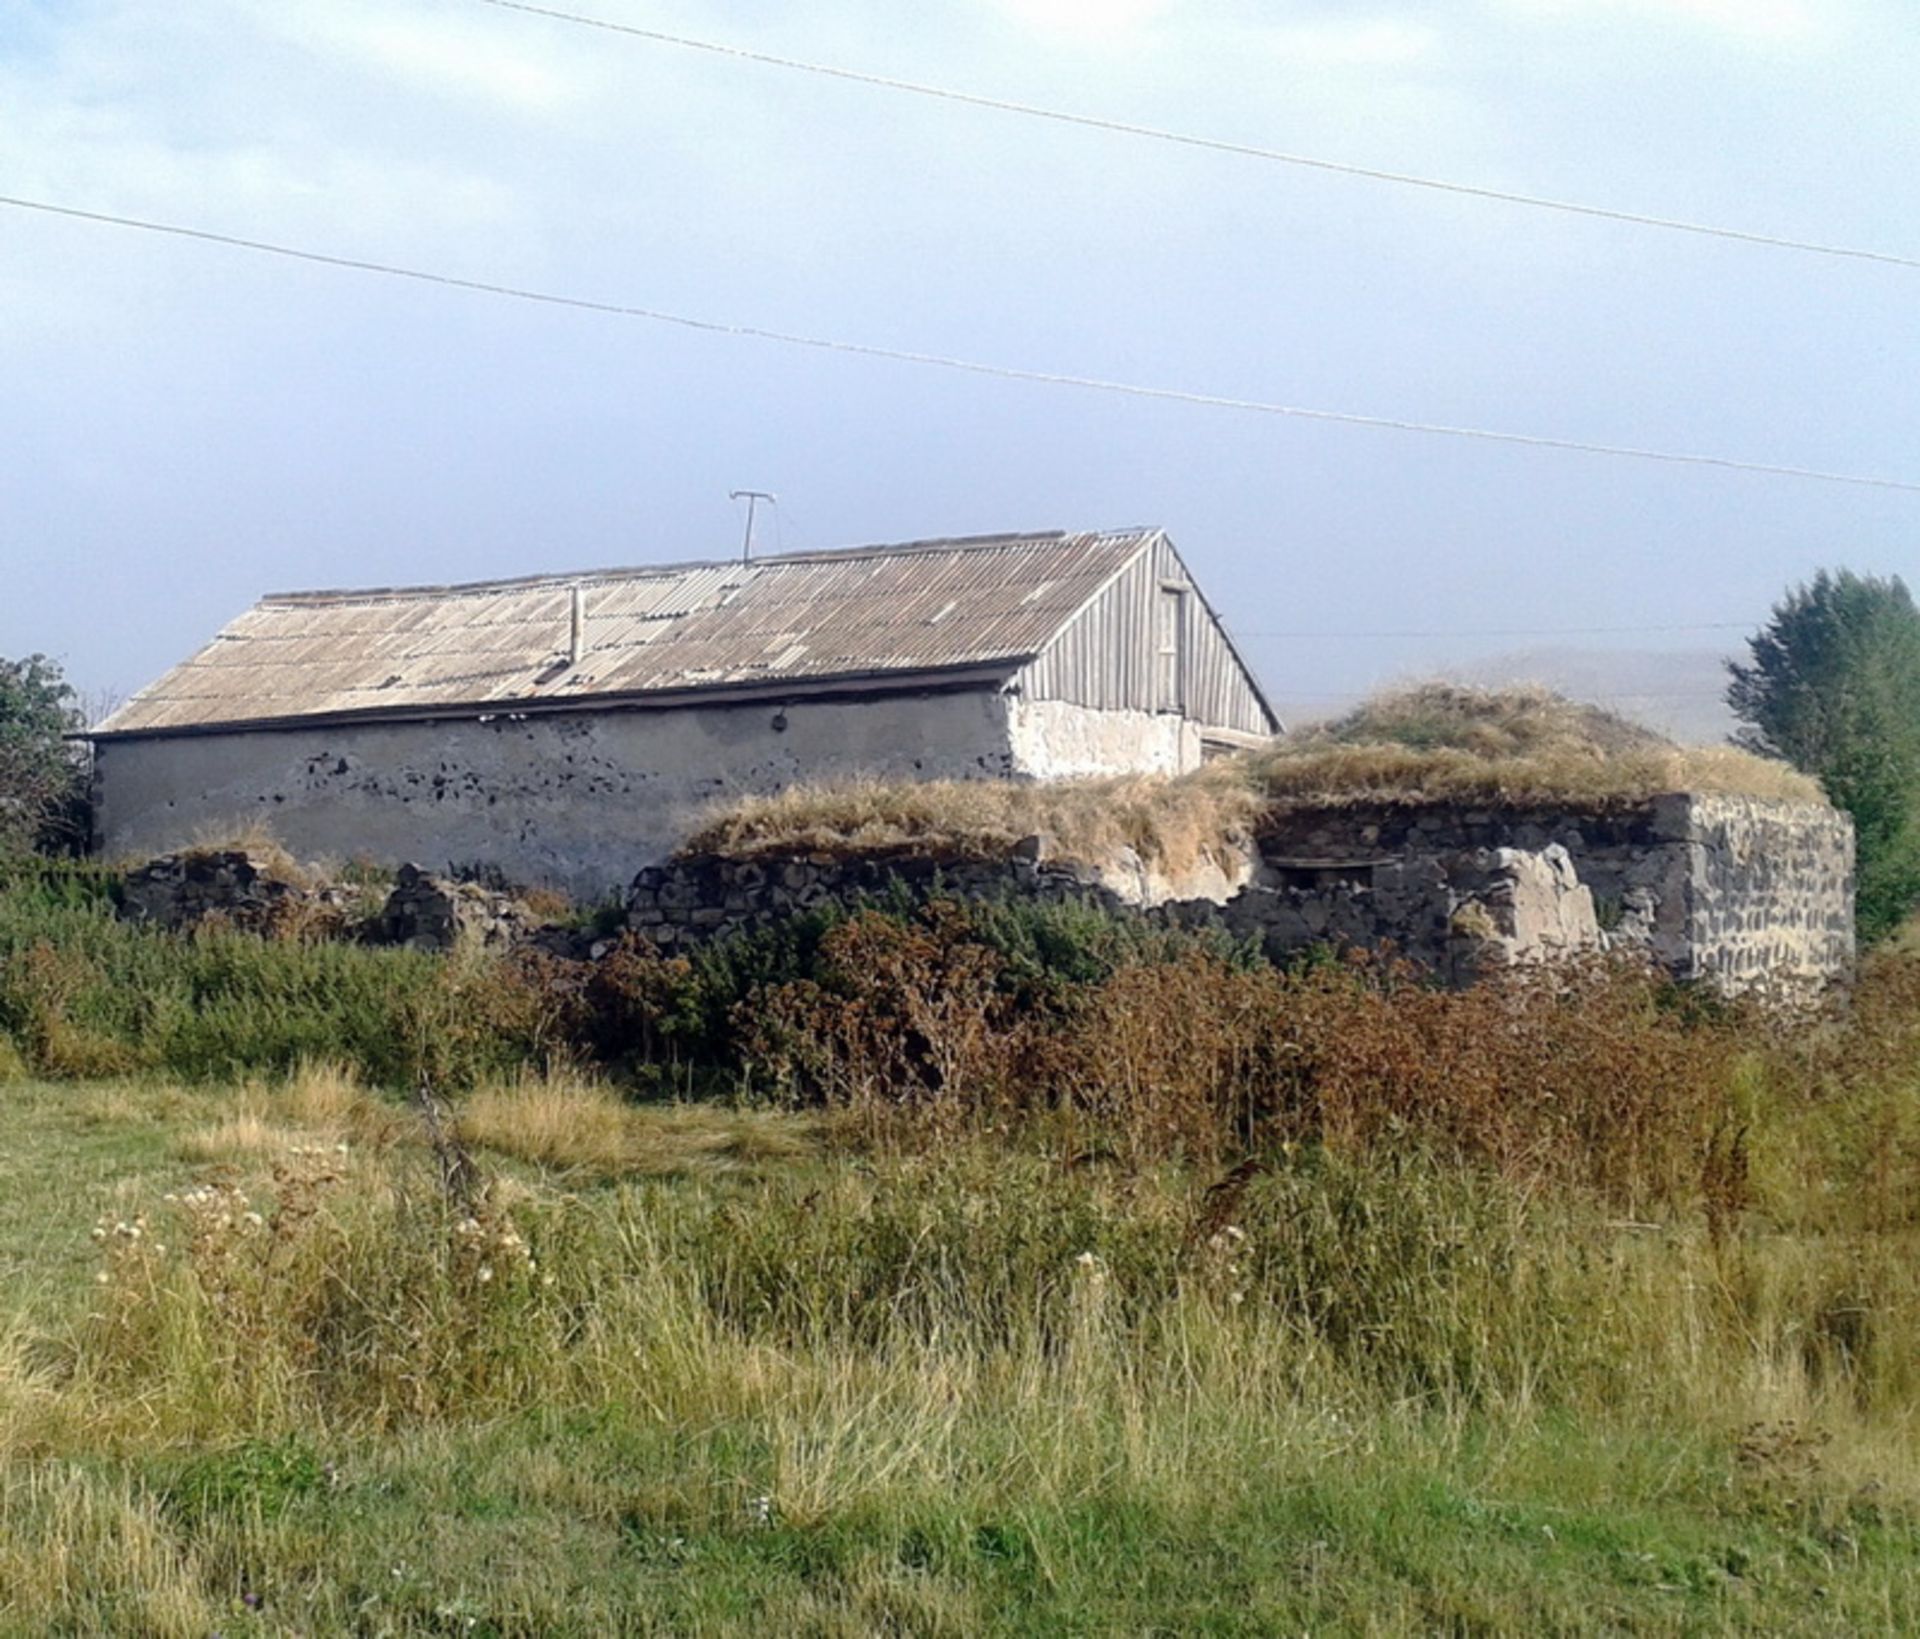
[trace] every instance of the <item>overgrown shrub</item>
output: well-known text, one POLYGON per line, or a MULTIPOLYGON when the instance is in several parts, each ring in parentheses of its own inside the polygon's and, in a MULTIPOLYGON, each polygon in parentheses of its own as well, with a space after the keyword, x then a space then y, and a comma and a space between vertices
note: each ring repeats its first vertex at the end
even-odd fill
POLYGON ((1119 1146, 1137 1159, 1178 1156, 1207 1163, 1285 1143, 1318 1143, 1353 1152, 1406 1143, 1479 1162, 1510 1176, 1573 1179, 1623 1199, 1709 1194, 1728 1212, 1740 1206, 1736 1068, 1746 1039, 1740 1008, 1687 1011, 1671 1004, 1670 986, 1646 969, 1616 962, 1510 973, 1464 993, 1438 990, 1409 967, 1365 960, 1284 970, 1236 963, 1197 948, 1139 956, 1090 981, 1051 991, 1051 1006, 1017 1005, 1009 956, 981 941, 967 911, 935 904, 910 921, 863 912, 823 936, 815 975, 764 989, 739 1008, 742 1046, 759 1075, 789 1099, 851 1109, 883 1123, 904 1121, 943 1130, 1018 1116, 1063 1122, 1067 1142, 1119 1146))
POLYGON ((348 1061, 376 1083, 405 1087, 423 1071, 454 1085, 559 1051, 558 1022, 546 993, 490 959, 446 960, 421 952, 301 940, 269 940, 244 932, 210 928, 182 935, 117 921, 105 876, 83 870, 35 872, 0 889, 0 1032, 12 1037, 38 1074, 84 1077, 152 1069, 196 1080, 288 1071, 307 1059, 348 1061))
POLYGON ((1853 1004, 1790 1029, 1629 964, 1603 962, 1508 973, 1463 993, 1436 989, 1414 971, 1381 960, 1323 961, 1280 971, 1213 936, 1143 928, 1080 906, 891 903, 848 911, 834 908, 674 958, 631 936, 597 964, 526 952, 449 957, 213 931, 178 936, 116 922, 105 879, 78 871, 43 873, 0 893, 0 1033, 35 1073, 76 1078, 154 1069, 197 1080, 285 1072, 304 1061, 339 1060, 376 1085, 407 1087, 423 1074, 449 1090, 529 1065, 602 1063, 647 1092, 723 1091, 854 1112, 869 1139, 913 1145, 1007 1122, 1038 1124, 1064 1154, 1218 1167, 1292 1143, 1354 1154, 1413 1147, 1516 1179, 1575 1184, 1621 1203, 1688 1202, 1723 1226, 1743 1209, 1761 1173, 1787 1163, 1750 1136, 1757 1107, 1825 1101, 1818 1142, 1880 1159, 1860 1176, 1890 1222, 1908 1220, 1920 1181, 1920 1117, 1886 1089, 1907 1084, 1920 1057, 1920 963, 1890 955, 1867 965, 1853 1004))

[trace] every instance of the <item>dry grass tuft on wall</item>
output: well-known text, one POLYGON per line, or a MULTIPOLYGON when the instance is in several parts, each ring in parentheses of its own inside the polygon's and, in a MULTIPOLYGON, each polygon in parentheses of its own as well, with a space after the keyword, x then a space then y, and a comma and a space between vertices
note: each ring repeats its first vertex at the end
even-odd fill
POLYGON ((1440 681, 1378 692, 1346 714, 1313 731, 1312 739, 1343 744, 1392 744, 1417 749, 1453 749, 1489 759, 1525 758, 1575 753, 1598 757, 1613 757, 1672 745, 1665 737, 1598 705, 1575 701, 1539 684, 1484 688, 1440 681))
POLYGON ((1413 804, 1458 801, 1526 806, 1562 804, 1602 809, 1629 805, 1666 793, 1685 791, 1801 802, 1825 801, 1818 783, 1790 766, 1727 746, 1682 746, 1598 706, 1575 702, 1539 686, 1487 689, 1433 682, 1377 695, 1340 719, 1249 755, 1244 770, 1267 800, 1293 809, 1368 803, 1413 804))
POLYGON ((1825 801, 1818 783, 1783 764, 1728 747, 1684 747, 1597 706, 1573 702, 1543 687, 1481 689, 1438 683, 1380 694, 1339 720, 1179 777, 1138 776, 1018 785, 1002 781, 854 782, 793 787, 716 806, 682 849, 687 854, 856 857, 933 856, 956 861, 1003 858, 1025 836, 1047 837, 1052 858, 1099 864, 1129 846, 1149 864, 1177 871, 1217 857, 1267 809, 1459 802, 1604 810, 1683 791, 1801 802, 1825 801))
POLYGON ((309 889, 319 885, 319 879, 313 870, 294 857, 270 826, 263 819, 252 819, 197 826, 188 845, 180 851, 185 858, 204 858, 226 853, 246 853, 264 876, 296 888, 309 889))
POLYGON ((1045 837, 1050 857, 1094 864, 1130 847, 1148 864, 1179 871, 1220 855, 1235 834, 1244 834, 1261 807, 1256 795, 1232 764, 1217 764, 1180 779, 1146 775, 1019 785, 1004 781, 856 782, 792 787, 773 795, 747 797, 716 808, 685 845, 684 853, 727 856, 817 854, 840 858, 910 855, 959 861, 1004 858, 1024 837, 1045 837))

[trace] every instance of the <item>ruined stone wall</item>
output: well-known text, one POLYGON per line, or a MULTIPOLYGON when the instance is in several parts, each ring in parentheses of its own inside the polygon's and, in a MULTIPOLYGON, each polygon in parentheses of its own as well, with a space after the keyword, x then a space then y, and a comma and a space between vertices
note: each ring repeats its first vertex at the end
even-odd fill
POLYGON ((1353 871, 1465 849, 1563 847, 1581 883, 1593 893, 1599 920, 1616 948, 1644 949, 1679 978, 1715 977, 1736 988, 1770 974, 1821 981, 1849 973, 1853 962, 1853 828, 1845 814, 1824 805, 1678 792, 1603 813, 1443 805, 1380 805, 1276 814, 1264 825, 1260 849, 1270 868, 1286 871, 1299 862, 1339 858, 1353 871))
POLYGON ((752 931, 826 903, 882 902, 903 893, 915 902, 939 893, 963 898, 1077 901, 1187 929, 1211 928, 1254 944, 1276 962, 1315 945, 1374 948, 1389 944, 1450 982, 1465 983, 1492 967, 1543 960, 1602 946, 1590 894, 1576 881, 1564 850, 1482 849, 1391 864, 1375 882, 1286 880, 1261 871, 1221 900, 1203 898, 1144 904, 1115 890, 1088 868, 1046 861, 1031 844, 1014 859, 990 862, 917 858, 839 860, 824 856, 742 861, 701 855, 641 871, 628 898, 628 925, 666 950, 684 951, 723 936, 752 931))
POLYGON ((824 855, 740 861, 708 857, 677 860, 641 872, 629 896, 629 924, 667 948, 684 948, 837 900, 940 891, 970 897, 1076 898, 1185 927, 1214 927, 1255 942, 1275 960, 1317 945, 1372 948, 1387 944, 1451 982, 1465 982, 1490 966, 1607 948, 1645 951, 1680 978, 1711 978, 1733 989, 1772 977, 1819 983, 1844 977, 1852 967, 1852 832, 1846 817, 1824 806, 1677 794, 1619 812, 1583 815, 1441 806, 1327 810, 1273 816, 1240 872, 1216 872, 1216 886, 1197 897, 1150 901, 1127 887, 1147 875, 1114 860, 1095 868, 1047 860, 1045 839, 1032 838, 1012 860, 988 862, 905 858, 840 860, 824 855))
POLYGON ((1851 971, 1855 953, 1853 910, 1855 847, 1851 822, 1836 810, 1735 797, 1702 795, 1685 799, 1684 836, 1685 866, 1674 871, 1683 887, 1688 964, 1680 970, 1688 976, 1713 976, 1734 989, 1777 973, 1821 977, 1851 971))

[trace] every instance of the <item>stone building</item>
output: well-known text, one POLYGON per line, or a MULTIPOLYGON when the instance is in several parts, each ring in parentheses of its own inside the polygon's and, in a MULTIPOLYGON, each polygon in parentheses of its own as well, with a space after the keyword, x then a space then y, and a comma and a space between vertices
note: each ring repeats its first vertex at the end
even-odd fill
POLYGON ((1257 743, 1280 727, 1259 686, 1163 531, 1010 535, 447 586, 269 595, 94 729, 98 846, 109 856, 154 855, 203 834, 263 819, 297 855, 492 867, 515 879, 600 893, 668 854, 712 799, 834 777, 1025 779, 1194 768, 1210 750, 1257 743))

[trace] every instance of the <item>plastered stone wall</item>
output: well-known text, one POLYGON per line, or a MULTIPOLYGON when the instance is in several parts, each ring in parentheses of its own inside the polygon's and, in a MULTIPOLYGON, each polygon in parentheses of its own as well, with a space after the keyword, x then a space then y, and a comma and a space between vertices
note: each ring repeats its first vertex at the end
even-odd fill
POLYGON ((694 828, 704 807, 727 796, 776 791, 793 783, 865 775, 888 779, 1044 778, 1123 772, 1174 772, 1199 763, 1199 731, 1176 715, 1099 710, 982 689, 916 695, 530 715, 502 712, 423 723, 372 724, 104 741, 96 748, 97 840, 107 858, 145 858, 261 820, 298 857, 422 862, 437 870, 484 864, 521 883, 558 886, 586 899, 621 890, 639 867, 668 856, 694 828))
POLYGON ((889 778, 1003 778, 1016 774, 1005 696, 982 690, 878 699, 476 718, 102 742, 97 750, 98 844, 109 859, 164 854, 204 834, 263 820, 297 857, 419 862, 434 870, 485 863, 517 882, 559 886, 584 899, 622 889, 640 866, 665 857, 688 834, 706 805, 729 794, 773 791, 796 781, 866 773, 889 778))
POLYGON ((1198 767, 1202 758, 1199 726, 1177 714, 1122 710, 1098 710, 1059 700, 1033 700, 1009 696, 1009 729, 1015 772, 1041 779, 1131 773, 1179 774, 1198 767))
POLYGON ((738 861, 708 857, 675 860, 639 873, 628 899, 629 924, 667 948, 685 948, 728 933, 760 927, 832 899, 844 902, 896 892, 1082 899, 1186 927, 1215 927, 1256 942, 1276 961, 1313 946, 1374 948, 1386 944, 1450 982, 1467 983, 1490 968, 1609 948, 1645 951, 1680 978, 1713 980, 1732 990, 1772 978, 1821 984, 1848 976, 1853 962, 1851 825, 1825 806, 1677 794, 1621 812, 1585 816, 1444 806, 1305 812, 1275 816, 1248 850, 1247 864, 1185 899, 1147 893, 1145 873, 1113 860, 1097 868, 1048 861, 1044 838, 1029 839, 1011 860, 988 862, 918 858, 838 860, 822 855, 738 861))

